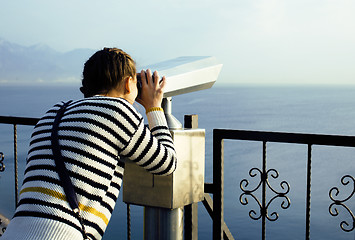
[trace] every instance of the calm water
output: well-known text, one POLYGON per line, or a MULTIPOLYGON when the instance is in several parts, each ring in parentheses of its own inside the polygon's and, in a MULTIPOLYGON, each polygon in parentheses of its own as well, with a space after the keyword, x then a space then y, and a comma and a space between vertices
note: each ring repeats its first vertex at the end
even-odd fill
MULTIPOLYGON (((173 99, 173 113, 182 123, 184 114, 199 114, 199 127, 206 129, 206 182, 212 182, 212 129, 219 128, 250 130, 349 135, 355 135, 355 87, 240 87, 216 87, 209 90, 178 96, 173 99)), ((351 233, 344 233, 339 226, 341 221, 352 222, 349 214, 341 209, 338 217, 332 217, 329 213, 328 209, 331 202, 328 195, 330 189, 334 186, 339 186, 343 198, 349 196, 353 188, 341 185, 340 178, 347 174, 355 176, 355 148, 313 147, 312 186, 311 239, 355 239, 355 230, 351 233)), ((288 195, 291 200, 291 206, 284 211, 280 206, 282 201, 274 201, 269 208, 269 214, 275 211, 280 215, 276 222, 267 221, 267 239, 304 239, 305 231, 305 206, 307 146, 287 144, 269 144, 268 149, 268 168, 275 168, 280 174, 277 179, 270 179, 270 184, 277 190, 281 190, 280 182, 284 180, 292 187, 288 195)), ((261 143, 254 142, 226 141, 225 146, 225 220, 236 239, 260 239, 262 222, 253 220, 248 215, 250 210, 259 211, 254 199, 249 198, 249 205, 243 206, 239 201, 240 191, 239 184, 244 177, 250 181, 250 190, 258 182, 247 174, 252 167, 261 168, 261 143)), ((70 86, 44 87, 18 87, 0 86, 0 105, 1 115, 40 117, 47 109, 60 100, 76 99, 81 97, 77 87, 70 86)), ((0 174, 0 212, 8 216, 12 215, 14 210, 13 195, 13 152, 12 125, 0 125, 0 150, 6 154, 6 171, 0 174)), ((104 239, 126 239, 126 208, 120 195, 117 206, 108 227, 104 239)), ((20 173, 23 171, 28 141, 33 127, 18 126, 20 173)), ((211 239, 211 221, 204 207, 199 204, 199 239, 211 239)), ((142 239, 143 219, 143 208, 132 206, 132 239, 142 239)), ((354 197, 345 203, 354 213, 355 201, 354 197)), ((273 197, 272 192, 267 192, 268 196, 273 197)), ((143 113, 143 108, 136 106, 143 113)))

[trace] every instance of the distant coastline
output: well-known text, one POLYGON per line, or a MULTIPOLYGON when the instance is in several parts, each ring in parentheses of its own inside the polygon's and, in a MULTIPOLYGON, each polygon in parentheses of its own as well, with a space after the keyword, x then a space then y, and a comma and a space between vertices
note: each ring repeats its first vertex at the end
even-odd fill
POLYGON ((50 82, 57 83, 70 83, 80 79, 84 62, 92 55, 95 50, 89 49, 75 49, 71 51, 63 53, 57 51, 44 44, 39 44, 28 47, 13 43, 0 38, 0 85, 9 85, 14 84, 18 85, 30 83, 28 84, 40 84, 50 82))

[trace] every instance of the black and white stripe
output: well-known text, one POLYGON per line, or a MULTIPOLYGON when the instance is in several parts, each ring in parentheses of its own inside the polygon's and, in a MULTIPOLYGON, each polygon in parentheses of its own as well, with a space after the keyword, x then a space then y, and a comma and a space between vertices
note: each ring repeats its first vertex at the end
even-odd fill
MULTIPOLYGON (((166 124, 157 121, 150 131, 144 124, 142 116, 125 99, 102 97, 98 96, 73 102, 68 106, 60 123, 58 132, 61 151, 80 203, 84 208, 82 213, 88 234, 93 239, 101 239, 104 233, 118 197, 122 182, 124 171, 124 164, 121 158, 128 158, 154 174, 163 175, 170 175, 176 169, 176 155, 172 139, 166 124)), ((70 227, 80 230, 80 225, 66 200, 56 171, 52 154, 50 137, 52 125, 56 114, 62 104, 57 104, 49 110, 36 126, 32 135, 23 185, 21 192, 19 206, 16 211, 15 217, 37 217, 52 219, 65 223, 70 227)), ((29 222, 31 218, 25 219, 29 222)), ((158 112, 154 114, 164 114, 158 112)))

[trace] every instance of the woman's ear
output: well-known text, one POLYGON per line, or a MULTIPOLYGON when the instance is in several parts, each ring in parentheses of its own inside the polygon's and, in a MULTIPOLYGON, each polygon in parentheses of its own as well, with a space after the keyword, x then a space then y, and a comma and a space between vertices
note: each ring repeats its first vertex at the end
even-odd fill
POLYGON ((131 88, 130 82, 132 77, 127 77, 124 79, 125 93, 130 93, 132 89, 131 88))

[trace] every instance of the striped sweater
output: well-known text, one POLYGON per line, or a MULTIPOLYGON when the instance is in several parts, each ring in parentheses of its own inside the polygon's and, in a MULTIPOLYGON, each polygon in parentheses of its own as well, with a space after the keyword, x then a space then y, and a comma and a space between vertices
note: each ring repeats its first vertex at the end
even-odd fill
MULTIPOLYGON (((125 161, 133 161, 153 174, 168 175, 176 169, 176 156, 171 136, 162 111, 154 111, 147 113, 149 129, 144 125, 143 118, 130 103, 124 99, 96 96, 73 102, 68 106, 60 123, 58 132, 61 151, 64 161, 77 195, 86 231, 91 239, 101 239, 109 221, 121 188, 124 171, 125 161)), ((67 201, 56 170, 51 148, 51 130, 55 116, 63 102, 52 107, 37 124, 32 135, 28 155, 23 185, 20 192, 20 200, 13 219, 1 239, 59 239, 82 239, 80 224, 67 201)))

